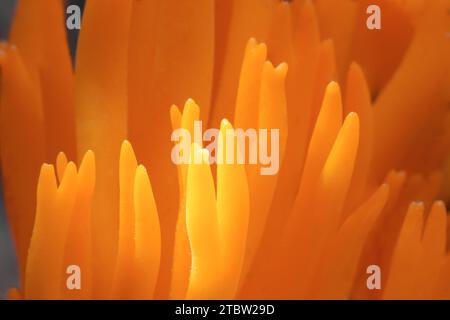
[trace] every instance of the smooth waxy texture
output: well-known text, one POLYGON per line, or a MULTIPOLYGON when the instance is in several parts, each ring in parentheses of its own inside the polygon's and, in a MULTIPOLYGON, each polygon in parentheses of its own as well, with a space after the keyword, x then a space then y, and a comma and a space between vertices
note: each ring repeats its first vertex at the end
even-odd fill
POLYGON ((280 1, 276 0, 190 1, 89 1, 85 9, 75 69, 75 99, 71 90, 73 80, 65 42, 59 2, 46 0, 39 6, 32 0, 21 0, 12 34, 13 46, 1 43, 0 144, 6 203, 21 266, 22 286, 9 292, 10 299, 45 298, 82 299, 223 298, 342 298, 450 298, 446 208, 439 198, 448 199, 448 151, 450 147, 449 82, 448 1, 375 1, 383 10, 382 30, 371 32, 365 26, 367 1, 280 1), (266 164, 212 164, 212 146, 194 142, 189 157, 198 156, 203 162, 175 166, 170 160, 172 146, 170 131, 181 128, 193 135, 195 120, 203 120, 203 129, 220 128, 216 151, 223 153, 227 128, 279 129, 279 173, 270 177, 259 174, 266 164), (70 292, 65 286, 65 266, 73 264, 82 267, 82 290, 70 292), (367 265, 380 265, 382 290, 366 290, 367 265), (72 162, 78 155, 79 171, 72 162))

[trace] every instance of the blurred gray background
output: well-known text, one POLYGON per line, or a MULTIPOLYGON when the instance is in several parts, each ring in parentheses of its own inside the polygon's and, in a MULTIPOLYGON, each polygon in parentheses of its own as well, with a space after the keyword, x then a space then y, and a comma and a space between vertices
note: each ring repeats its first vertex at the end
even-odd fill
MULTIPOLYGON (((0 182, 0 299, 5 297, 9 288, 18 286, 18 273, 16 260, 10 231, 7 224, 5 209, 3 203, 3 190, 0 182)), ((7 40, 12 18, 13 18, 15 5, 18 0, 0 0, 0 41, 4 41, 7 40)), ((78 35, 78 31, 68 31, 68 42, 73 56, 75 55, 76 47, 76 43, 78 35)), ((73 0, 69 1, 66 1, 66 5, 74 4, 79 5, 82 9, 84 6, 84 0, 73 0)), ((31 0, 35 2, 40 0, 31 0)))
MULTIPOLYGON (((5 209, 3 203, 3 191, 0 184, 1 195, 0 204, 0 298, 4 298, 7 292, 8 288, 18 285, 18 274, 16 262, 10 231, 7 224, 5 209)), ((3 41, 7 39, 10 23, 14 12, 15 0, 1 0, 0 5, 0 40, 3 41)))

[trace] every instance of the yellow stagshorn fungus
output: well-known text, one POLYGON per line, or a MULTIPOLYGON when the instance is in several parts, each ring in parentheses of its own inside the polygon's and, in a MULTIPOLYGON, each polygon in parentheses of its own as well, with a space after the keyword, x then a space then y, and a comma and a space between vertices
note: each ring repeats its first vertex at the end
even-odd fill
MULTIPOLYGON (((276 0, 147 0, 87 0, 73 72, 66 43, 62 0, 20 0, 8 44, 0 44, 1 85, 0 90, 0 149, 5 202, 18 256, 21 286, 10 291, 11 299, 110 299, 315 298, 339 299, 450 298, 450 263, 447 212, 443 201, 449 200, 450 100, 450 2, 445 0, 428 1, 276 0), (219 137, 229 128, 279 129, 280 172, 273 176, 259 175, 259 164, 211 164, 209 150, 194 142, 190 156, 203 158, 203 163, 174 165, 171 161, 171 131, 181 127, 192 133, 196 119, 220 130, 219 137), (366 6, 374 3, 382 7, 382 30, 366 29, 366 6), (81 267, 81 290, 67 290, 67 267, 73 265, 81 267), (376 264, 382 273, 380 290, 368 290, 366 268, 376 264), (67 159, 79 159, 78 167, 67 159)), ((223 151, 227 142, 219 138, 217 152, 223 151)))

